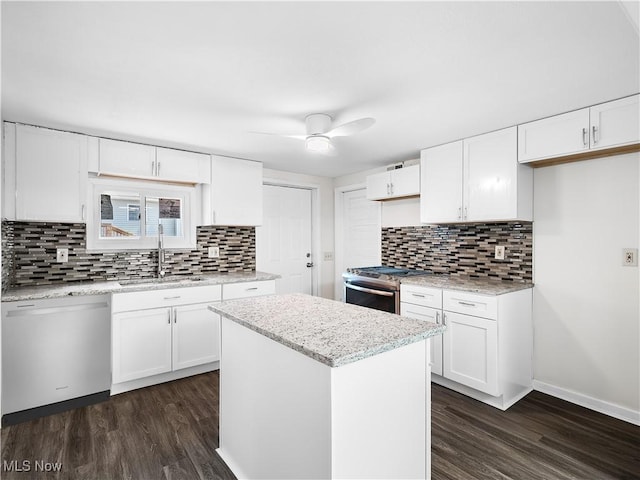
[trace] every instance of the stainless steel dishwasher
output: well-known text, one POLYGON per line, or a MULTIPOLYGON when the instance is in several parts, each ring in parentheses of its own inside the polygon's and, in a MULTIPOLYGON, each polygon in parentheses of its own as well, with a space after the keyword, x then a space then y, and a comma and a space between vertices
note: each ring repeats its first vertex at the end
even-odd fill
POLYGON ((111 381, 110 366, 111 335, 110 330, 110 297, 106 295, 96 296, 82 296, 30 301, 6 302, 2 304, 2 424, 7 425, 108 399, 111 381))

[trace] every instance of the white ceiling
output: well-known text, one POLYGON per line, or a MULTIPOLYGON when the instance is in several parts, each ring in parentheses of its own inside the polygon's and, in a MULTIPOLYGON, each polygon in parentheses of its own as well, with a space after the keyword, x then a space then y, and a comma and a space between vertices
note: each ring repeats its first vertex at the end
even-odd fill
POLYGON ((333 177, 420 156, 419 149, 640 92, 640 53, 635 2, 557 2, 163 2, 2 2, 2 119, 86 133, 263 161, 268 168, 333 177), (355 136, 335 139, 338 156, 326 157, 304 152, 304 141, 250 132, 304 133, 304 116, 320 112, 332 115, 336 125, 366 116, 378 119, 373 127, 355 136))

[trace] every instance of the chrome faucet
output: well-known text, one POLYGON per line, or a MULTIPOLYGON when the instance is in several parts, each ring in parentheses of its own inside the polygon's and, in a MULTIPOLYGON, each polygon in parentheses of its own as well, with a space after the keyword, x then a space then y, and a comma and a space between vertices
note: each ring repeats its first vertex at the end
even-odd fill
POLYGON ((159 278, 163 278, 166 272, 163 270, 164 256, 165 252, 163 246, 163 226, 160 222, 158 225, 158 262, 157 275, 159 278))

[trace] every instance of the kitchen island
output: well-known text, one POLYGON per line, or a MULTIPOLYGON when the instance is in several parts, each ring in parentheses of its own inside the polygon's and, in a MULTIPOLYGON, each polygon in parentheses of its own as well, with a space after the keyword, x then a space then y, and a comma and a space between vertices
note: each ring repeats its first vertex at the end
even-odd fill
POLYGON ((220 422, 219 454, 238 478, 318 479, 341 478, 430 478, 430 396, 429 337, 443 333, 445 326, 302 294, 288 294, 230 301, 210 306, 212 310, 222 315, 221 337, 220 422))

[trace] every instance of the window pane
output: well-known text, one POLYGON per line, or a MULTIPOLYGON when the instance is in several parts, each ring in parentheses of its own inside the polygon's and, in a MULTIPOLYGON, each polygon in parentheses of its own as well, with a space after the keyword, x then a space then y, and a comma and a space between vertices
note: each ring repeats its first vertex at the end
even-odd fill
POLYGON ((164 237, 183 237, 183 216, 181 199, 177 198, 168 198, 146 197, 146 236, 158 236, 158 224, 162 224, 164 237))
POLYGON ((140 196, 136 194, 127 194, 111 192, 106 192, 101 195, 101 209, 100 238, 136 238, 140 236, 140 196))

